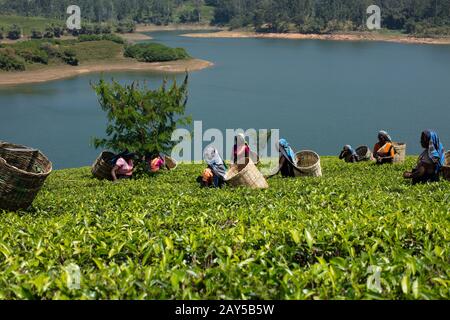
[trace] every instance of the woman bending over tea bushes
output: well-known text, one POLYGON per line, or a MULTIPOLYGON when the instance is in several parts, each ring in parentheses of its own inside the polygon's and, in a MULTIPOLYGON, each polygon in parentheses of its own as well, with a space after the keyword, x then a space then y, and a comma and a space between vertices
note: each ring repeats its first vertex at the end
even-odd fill
POLYGON ((359 158, 355 150, 349 145, 345 145, 339 156, 339 158, 340 160, 345 159, 345 162, 350 163, 354 163, 359 161, 359 158))
POLYGON ((439 176, 441 169, 445 163, 445 154, 443 146, 436 132, 429 130, 424 130, 421 135, 421 145, 424 149, 418 160, 417 165, 411 172, 404 172, 404 178, 408 179, 412 179, 413 184, 429 182, 435 182, 439 181, 439 176))
POLYGON ((208 166, 203 172, 202 176, 198 177, 197 180, 203 187, 215 187, 215 188, 224 186, 225 181, 225 177, 227 170, 227 168, 223 160, 216 149, 213 147, 207 147, 204 152, 204 158, 208 166))
POLYGON ((133 161, 135 157, 135 154, 130 152, 127 150, 118 155, 113 159, 114 165, 111 171, 111 175, 114 182, 120 179, 128 179, 132 178, 134 168, 134 164, 133 161))
POLYGON ((390 135, 385 131, 380 131, 378 134, 378 142, 375 144, 373 154, 376 160, 377 164, 392 163, 393 163, 394 158, 395 154, 395 150, 390 135))

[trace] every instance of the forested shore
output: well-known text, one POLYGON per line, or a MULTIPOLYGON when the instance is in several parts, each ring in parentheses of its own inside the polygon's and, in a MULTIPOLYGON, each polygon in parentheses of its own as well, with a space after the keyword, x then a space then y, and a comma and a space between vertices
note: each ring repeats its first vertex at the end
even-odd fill
MULTIPOLYGON (((174 23, 205 23, 218 26, 225 26, 234 29, 246 27, 251 28, 258 32, 272 32, 279 33, 290 32, 322 34, 341 32, 366 31, 367 8, 374 3, 382 9, 382 28, 417 36, 450 36, 450 0, 407 0, 403 1, 393 0, 139 0, 78 0, 77 5, 81 7, 82 18, 88 23, 97 23, 111 21, 127 21, 160 25, 166 25, 174 23)), ((32 17, 40 16, 64 21, 67 17, 66 9, 73 1, 63 0, 34 1, 24 0, 0 0, 0 13, 5 14, 14 14, 32 17)))

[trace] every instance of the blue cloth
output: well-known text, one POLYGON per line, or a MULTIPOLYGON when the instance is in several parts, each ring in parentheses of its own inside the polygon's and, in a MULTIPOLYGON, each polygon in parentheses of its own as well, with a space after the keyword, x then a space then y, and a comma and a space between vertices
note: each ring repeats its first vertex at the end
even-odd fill
POLYGON ((294 152, 288 143, 285 139, 280 139, 279 142, 280 147, 283 149, 285 154, 291 159, 288 159, 292 162, 294 162, 295 157, 295 153, 294 152))
POLYGON ((344 148, 344 150, 345 150, 349 152, 351 156, 356 156, 356 157, 358 156, 356 152, 350 145, 346 145, 344 148))
POLYGON ((210 146, 205 149, 204 153, 204 157, 206 162, 213 172, 215 177, 219 177, 222 179, 224 179, 227 171, 227 167, 223 160, 216 149, 214 147, 210 146))
POLYGON ((439 173, 441 169, 445 164, 445 158, 444 149, 442 144, 436 132, 429 130, 425 131, 425 133, 429 141, 428 152, 429 156, 433 161, 435 163, 436 169, 435 173, 439 173))

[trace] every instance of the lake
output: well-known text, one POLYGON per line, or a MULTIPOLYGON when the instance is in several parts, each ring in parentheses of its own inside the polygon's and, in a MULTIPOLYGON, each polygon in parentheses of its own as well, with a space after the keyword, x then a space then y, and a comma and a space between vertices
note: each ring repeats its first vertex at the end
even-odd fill
MULTIPOLYGON (((192 56, 213 62, 216 66, 190 74, 188 112, 194 120, 203 120, 203 128, 233 129, 264 128, 280 129, 281 136, 286 138, 296 150, 311 149, 322 155, 337 155, 344 144, 374 146, 379 129, 386 129, 395 140, 408 143, 408 154, 418 154, 420 150, 419 140, 421 131, 428 128, 437 130, 445 147, 450 146, 450 46, 439 46, 368 42, 348 42, 309 40, 256 39, 212 39, 179 37, 184 32, 158 32, 148 33, 157 41, 171 46, 185 47, 192 56)), ((42 150, 53 162, 55 169, 90 165, 99 153, 90 144, 92 136, 103 136, 106 119, 90 86, 90 81, 97 81, 102 75, 92 74, 46 83, 0 88, 0 140, 33 146, 42 150)), ((123 83, 135 80, 147 80, 154 89, 160 84, 165 75, 156 73, 119 72, 102 74, 106 80, 113 77, 123 83)))

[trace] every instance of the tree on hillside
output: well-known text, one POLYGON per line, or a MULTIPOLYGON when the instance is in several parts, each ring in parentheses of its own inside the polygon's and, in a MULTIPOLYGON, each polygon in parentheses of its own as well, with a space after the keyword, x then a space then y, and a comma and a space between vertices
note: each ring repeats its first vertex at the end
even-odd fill
POLYGON ((15 24, 13 25, 12 25, 8 31, 8 36, 7 34, 8 39, 12 40, 16 40, 21 38, 22 32, 20 26, 19 26, 15 24))
POLYGON ((107 113, 108 124, 106 130, 107 138, 94 138, 94 147, 105 147, 117 152, 127 149, 138 154, 140 158, 162 152, 169 153, 175 144, 171 139, 172 134, 178 125, 183 125, 191 122, 190 117, 185 117, 185 110, 187 98, 188 74, 187 74, 181 86, 177 85, 176 80, 169 88, 166 79, 159 89, 152 90, 137 82, 123 86, 115 81, 111 83, 101 80, 92 86, 98 97, 101 108, 107 113))

